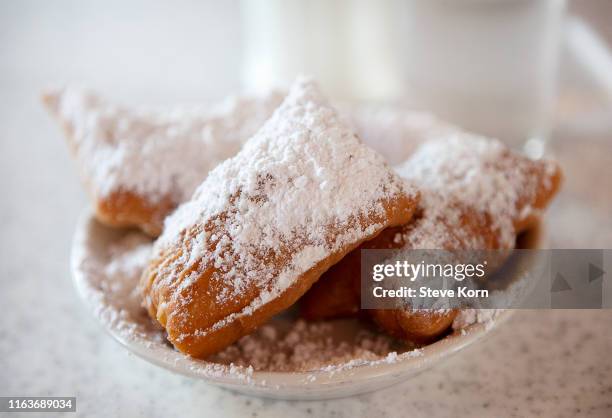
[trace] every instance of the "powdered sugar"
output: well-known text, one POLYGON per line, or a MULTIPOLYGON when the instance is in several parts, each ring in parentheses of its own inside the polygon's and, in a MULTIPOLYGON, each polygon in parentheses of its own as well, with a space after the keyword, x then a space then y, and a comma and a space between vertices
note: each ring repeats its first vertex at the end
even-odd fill
POLYGON ((368 360, 364 359, 356 358, 341 364, 330 364, 321 369, 322 370, 332 375, 339 372, 349 370, 363 366, 375 366, 381 364, 393 364, 409 358, 419 357, 423 356, 423 349, 415 348, 398 354, 398 353, 394 351, 389 352, 387 355, 381 358, 368 360))
POLYGON ((484 324, 488 328, 493 326, 496 318, 505 310, 501 309, 462 309, 454 320, 452 326, 454 330, 463 330, 474 324, 484 324))
MULTIPOLYGON (((293 87, 282 105, 256 135, 247 142, 239 154, 219 165, 196 191, 191 201, 184 204, 166 220, 164 232, 156 244, 156 254, 162 253, 170 246, 182 245, 180 256, 173 263, 183 268, 193 265, 213 266, 220 271, 221 288, 228 289, 222 298, 230 298, 242 293, 246 286, 260 290, 259 297, 244 309, 215 324, 213 330, 242 315, 248 315, 292 285, 297 277, 331 254, 349 244, 371 236, 384 225, 376 223, 364 224, 360 219, 367 217, 383 221, 385 217, 384 202, 416 192, 389 169, 381 156, 362 145, 323 98, 312 80, 300 79, 293 87), (285 253, 291 257, 279 267, 274 263, 262 261, 275 254, 281 258, 285 253), (194 231, 195 235, 184 237, 185 231, 194 231)), ((173 288, 177 279, 172 273, 158 279, 166 286, 173 288)), ((182 296, 175 292, 177 304, 182 296)))
POLYGON ((263 326, 252 334, 244 337, 221 352, 209 358, 210 361, 247 367, 251 366, 256 370, 281 371, 301 371, 324 370, 329 371, 342 367, 379 361, 392 362, 397 360, 398 355, 396 349, 402 352, 411 351, 411 347, 403 346, 387 336, 361 326, 354 320, 343 320, 309 323, 302 320, 293 321, 277 319, 271 323, 263 326))
MULTIPOLYGON (((219 363, 195 360, 176 351, 166 341, 163 330, 152 321, 140 305, 141 301, 135 291, 140 272, 146 263, 151 246, 149 239, 139 234, 118 234, 92 221, 80 227, 73 249, 73 268, 77 275, 77 287, 105 328, 122 341, 133 347, 147 347, 145 356, 156 355, 154 362, 189 371, 191 375, 223 380, 229 376, 247 384, 275 385, 257 379, 257 370, 283 370, 287 371, 314 370, 306 378, 305 384, 322 380, 321 370, 326 375, 336 375, 341 372, 363 366, 375 366, 398 362, 422 355, 423 350, 400 346, 388 337, 373 332, 357 321, 351 320, 307 325, 292 318, 284 319, 274 319, 255 333, 245 337, 223 351, 224 359, 218 358, 219 363), (356 331, 338 342, 337 336, 356 326, 356 331), (280 350, 284 355, 276 356, 280 350), (332 343, 327 343, 332 335, 332 343)), ((463 328, 478 322, 493 323, 482 314, 474 313, 459 313, 454 325, 455 330, 463 328)), ((386 138, 372 130, 372 138, 386 138)), ((137 352, 142 353, 142 348, 136 348, 137 352)))
POLYGON ((99 253, 99 257, 92 257, 91 250, 95 242, 88 242, 92 237, 105 232, 104 228, 96 223, 90 223, 87 230, 80 231, 76 238, 72 256, 73 266, 73 271, 88 278, 86 282, 77 282, 78 287, 83 296, 92 306, 95 314, 106 327, 113 328, 123 339, 145 338, 152 342, 164 343, 165 339, 161 332, 161 328, 149 319, 141 305, 141 296, 137 287, 138 281, 144 267, 148 261, 152 246, 150 238, 138 233, 128 233, 117 239, 111 241, 101 249, 95 248, 99 253))
POLYGON ((479 236, 471 236, 451 237, 451 233, 461 233, 461 219, 467 207, 473 212, 473 216, 485 216, 487 222, 492 222, 491 229, 496 232, 496 237, 500 248, 513 248, 515 240, 514 220, 520 217, 534 214, 533 210, 527 205, 519 209, 519 197, 524 196, 534 196, 538 185, 538 181, 529 181, 530 172, 526 168, 526 164, 517 164, 517 158, 509 158, 510 151, 498 141, 461 132, 457 132, 452 135, 440 139, 429 141, 419 147, 415 154, 397 169, 402 176, 418 185, 422 191, 423 217, 415 223, 407 238, 412 247, 429 249, 436 248, 448 248, 450 239, 457 238, 456 245, 463 249, 488 248, 479 236), (525 189, 526 185, 532 189, 525 189))
POLYGON ((153 205, 163 198, 169 198, 177 204, 187 199, 206 176, 209 170, 225 159, 237 153, 241 146, 267 119, 282 99, 281 93, 273 92, 261 97, 254 96, 232 97, 219 105, 199 108, 166 110, 130 109, 112 104, 86 90, 75 87, 68 87, 46 93, 44 99, 49 109, 63 125, 71 141, 85 181, 93 188, 94 195, 102 198, 117 190, 129 191, 141 196, 153 205))

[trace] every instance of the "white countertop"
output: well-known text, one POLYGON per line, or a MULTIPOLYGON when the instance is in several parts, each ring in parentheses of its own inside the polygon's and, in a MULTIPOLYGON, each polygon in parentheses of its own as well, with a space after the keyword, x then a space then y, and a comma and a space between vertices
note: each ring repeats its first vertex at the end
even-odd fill
MULTIPOLYGON (((250 398, 169 373, 131 355, 102 331, 77 298, 69 276, 70 243, 78 215, 88 205, 58 128, 42 110, 37 97, 41 88, 52 81, 83 80, 119 99, 134 102, 197 101, 236 90, 238 83, 238 60, 226 49, 215 48, 214 40, 202 38, 197 44, 202 56, 189 56, 187 45, 176 51, 161 33, 143 33, 129 24, 145 5, 139 2, 124 10, 122 22, 104 11, 119 5, 105 2, 104 7, 84 6, 84 2, 66 2, 63 9, 51 9, 48 2, 0 4, 0 214, 0 396, 76 396, 78 416, 282 416, 494 416, 612 416, 612 311, 521 311, 486 339, 413 379, 386 390, 351 398, 319 402, 288 402, 250 398), (154 39, 137 48, 148 35, 154 39), (219 65, 206 68, 211 59, 219 65)), ((559 132, 554 148, 567 171, 566 189, 552 208, 549 221, 553 245, 560 247, 612 247, 612 196, 584 176, 587 167, 609 180, 611 142, 594 138, 592 143, 577 142, 572 136, 559 132)), ((225 18, 237 10, 233 3, 192 19, 186 11, 178 36, 188 39, 201 35, 200 27, 215 26, 226 32, 226 45, 235 46, 240 42, 236 23, 225 18)), ((143 16, 142 27, 164 27, 178 15, 174 8, 143 16)))

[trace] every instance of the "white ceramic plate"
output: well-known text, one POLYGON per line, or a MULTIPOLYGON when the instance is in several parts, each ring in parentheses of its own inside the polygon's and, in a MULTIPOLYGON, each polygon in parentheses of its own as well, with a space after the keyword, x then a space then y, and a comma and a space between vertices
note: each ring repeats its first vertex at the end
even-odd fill
MULTIPOLYGON (((137 278, 112 282, 110 275, 117 272, 112 260, 123 256, 117 249, 117 242, 131 241, 137 252, 139 244, 145 252, 149 241, 139 233, 116 230, 102 226, 89 214, 84 214, 78 225, 72 251, 72 269, 74 282, 80 296, 108 333, 134 354, 168 370, 248 394, 280 399, 322 399, 347 396, 379 389, 410 378, 485 336, 508 317, 512 311, 501 311, 494 322, 473 324, 417 351, 399 354, 397 358, 383 359, 374 362, 354 361, 347 365, 303 372, 281 372, 257 371, 194 359, 175 350, 164 338, 162 330, 155 325, 140 306, 139 297, 134 288, 137 278)), ((131 271, 118 273, 138 276, 137 265, 131 271)))

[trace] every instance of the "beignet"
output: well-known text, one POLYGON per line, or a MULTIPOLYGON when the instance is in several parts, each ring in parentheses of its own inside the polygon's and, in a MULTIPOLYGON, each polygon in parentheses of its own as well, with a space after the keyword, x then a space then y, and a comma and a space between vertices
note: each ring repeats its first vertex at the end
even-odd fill
POLYGON ((396 174, 377 153, 362 144, 322 96, 312 81, 301 79, 295 83, 286 99, 260 131, 246 143, 240 152, 213 170, 191 199, 167 219, 164 232, 155 244, 152 260, 142 277, 141 286, 147 311, 166 329, 169 341, 179 350, 192 356, 202 358, 214 353, 254 330, 272 316, 290 306, 331 266, 363 242, 374 237, 387 227, 406 224, 416 208, 418 193, 396 174))

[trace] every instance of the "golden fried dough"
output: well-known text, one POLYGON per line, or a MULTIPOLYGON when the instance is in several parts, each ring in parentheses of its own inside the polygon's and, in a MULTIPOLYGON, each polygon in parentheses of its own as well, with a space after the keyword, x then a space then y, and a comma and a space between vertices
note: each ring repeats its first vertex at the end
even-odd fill
POLYGON ((218 351, 259 326, 272 316, 293 304, 329 268, 362 243, 389 227, 405 224, 416 209, 418 194, 388 167, 382 157, 362 144, 321 96, 314 82, 302 79, 295 84, 281 106, 257 134, 249 140, 238 154, 213 170, 191 199, 168 218, 164 232, 155 245, 151 262, 143 274, 141 284, 145 305, 150 313, 166 330, 170 341, 179 350, 192 356, 202 358, 218 351))
POLYGON ((413 342, 419 344, 425 344, 433 341, 448 330, 459 311, 458 309, 424 310, 396 309, 377 309, 368 311, 371 318, 386 332, 390 335, 398 339, 413 342))
POLYGON ((401 248, 394 241, 395 236, 403 231, 403 226, 388 228, 380 233, 377 237, 365 242, 357 249, 349 253, 339 262, 331 267, 321 278, 303 297, 300 301, 300 314, 306 319, 314 321, 319 320, 353 316, 360 312, 360 301, 361 285, 360 281, 361 269, 361 250, 374 249, 390 249, 401 248))

